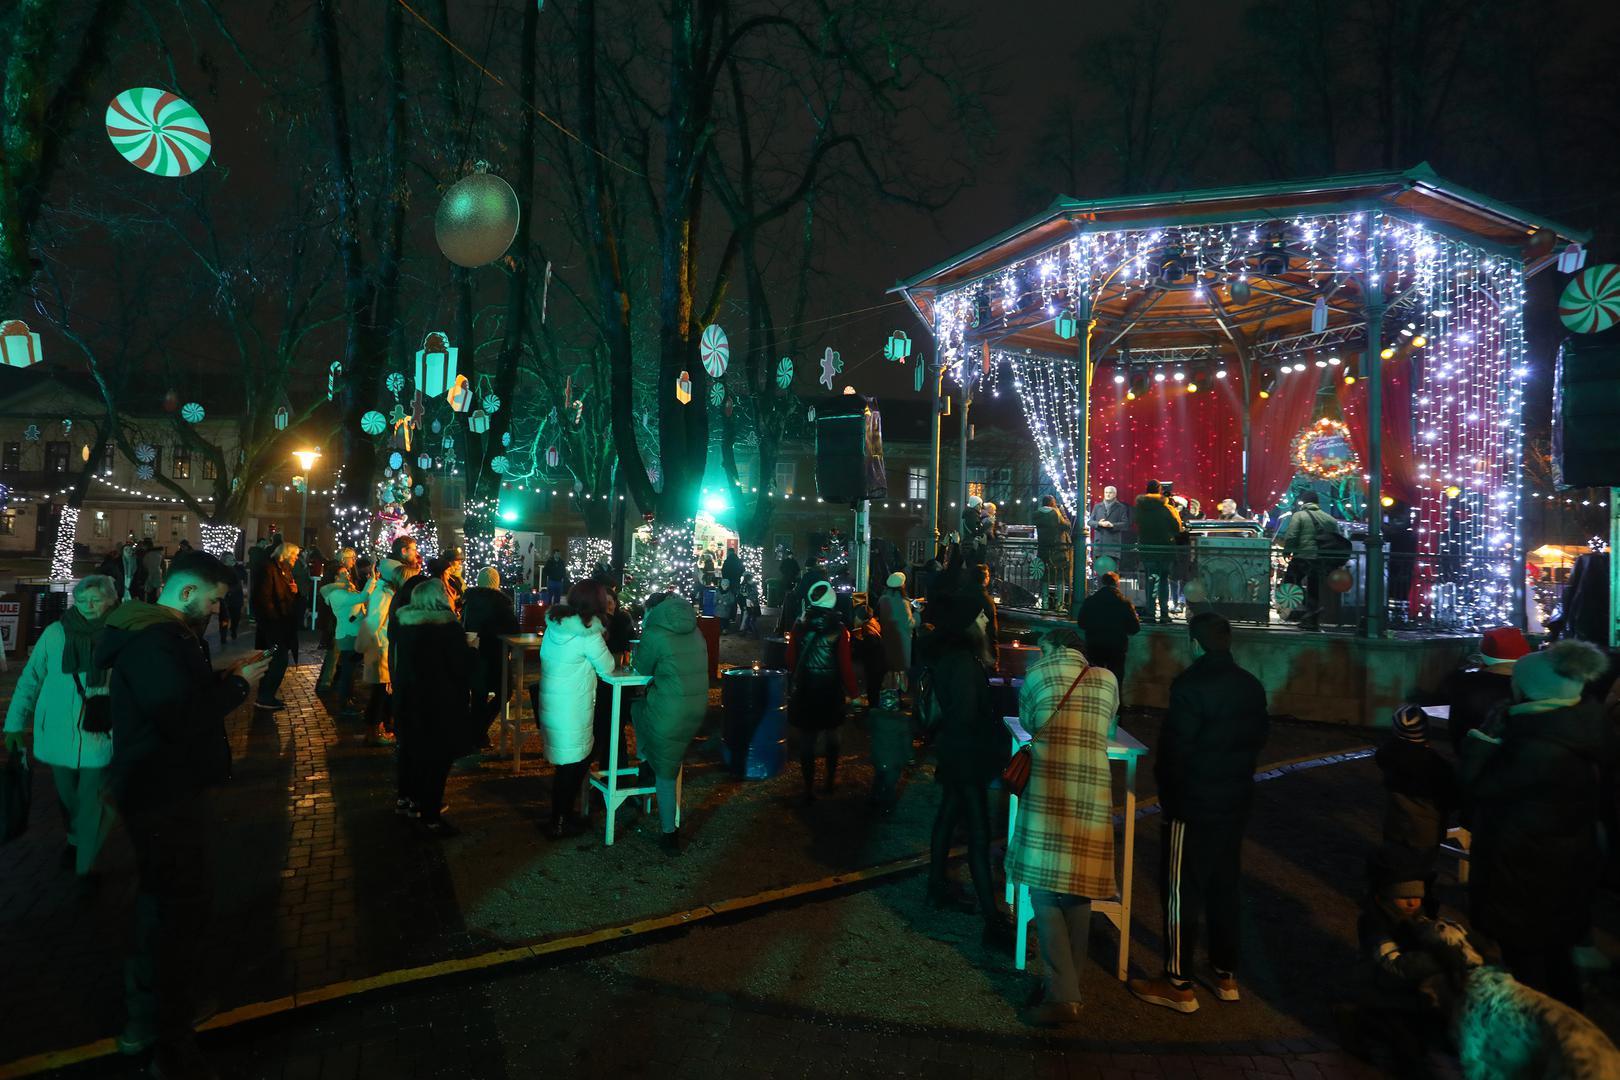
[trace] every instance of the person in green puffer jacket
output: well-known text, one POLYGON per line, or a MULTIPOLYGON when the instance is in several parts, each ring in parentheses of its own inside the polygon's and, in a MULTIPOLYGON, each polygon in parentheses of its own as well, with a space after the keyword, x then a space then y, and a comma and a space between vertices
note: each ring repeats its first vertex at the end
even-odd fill
POLYGON ((667 593, 650 597, 632 662, 633 670, 653 677, 645 699, 636 703, 633 716, 638 751, 653 770, 662 833, 659 844, 669 854, 679 854, 677 779, 685 752, 702 723, 708 706, 708 648, 697 628, 697 613, 690 602, 677 594, 667 593))

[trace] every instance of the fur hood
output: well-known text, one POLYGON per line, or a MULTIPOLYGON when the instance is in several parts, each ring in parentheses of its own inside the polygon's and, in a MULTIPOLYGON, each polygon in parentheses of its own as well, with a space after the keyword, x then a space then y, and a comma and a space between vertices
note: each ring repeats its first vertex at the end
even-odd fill
POLYGON ((407 605, 398 611, 398 619, 401 626, 415 626, 435 624, 453 624, 458 621, 454 612, 447 609, 416 609, 407 605))

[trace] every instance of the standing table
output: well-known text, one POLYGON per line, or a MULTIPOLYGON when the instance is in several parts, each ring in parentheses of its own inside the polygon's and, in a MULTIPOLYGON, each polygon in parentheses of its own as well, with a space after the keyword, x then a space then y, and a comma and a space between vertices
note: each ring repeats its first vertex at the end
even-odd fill
MULTIPOLYGON (((611 728, 609 734, 609 763, 606 772, 592 768, 590 786, 603 793, 606 809, 605 844, 610 846, 614 843, 616 811, 621 804, 631 798, 652 795, 656 789, 649 786, 619 787, 620 777, 637 777, 640 763, 634 763, 622 769, 619 762, 620 733, 622 729, 622 692, 625 687, 644 686, 652 682, 652 676, 625 669, 621 669, 601 679, 612 687, 613 697, 611 728)), ((682 772, 676 775, 676 821, 679 826, 682 772)))
POLYGON ((513 635, 502 635, 503 650, 501 687, 504 697, 500 712, 500 733, 497 750, 504 753, 509 734, 512 744, 513 773, 520 771, 523 739, 520 728, 523 709, 523 699, 526 694, 526 659, 530 652, 538 652, 543 635, 536 633, 522 633, 513 635), (512 677, 514 670, 516 674, 515 684, 512 677))
MULTIPOLYGON (((1147 753, 1147 747, 1124 730, 1116 730, 1115 736, 1108 741, 1107 756, 1110 762, 1122 762, 1125 766, 1125 799, 1122 867, 1120 871, 1120 897, 1116 900, 1093 900, 1093 910, 1106 916, 1119 930, 1119 945, 1116 975, 1121 982, 1127 978, 1130 937, 1136 808, 1134 785, 1138 759, 1147 753)), ((1014 956, 1016 968, 1022 971, 1026 967, 1028 930, 1033 914, 1027 885, 1015 883, 1009 876, 1006 887, 1006 900, 1014 909, 1015 940, 1014 956)), ((1016 716, 1007 716, 1002 718, 1011 735, 1014 751, 1032 738, 1016 716)), ((1009 795, 1008 838, 1010 844, 1017 817, 1019 799, 1009 795)))

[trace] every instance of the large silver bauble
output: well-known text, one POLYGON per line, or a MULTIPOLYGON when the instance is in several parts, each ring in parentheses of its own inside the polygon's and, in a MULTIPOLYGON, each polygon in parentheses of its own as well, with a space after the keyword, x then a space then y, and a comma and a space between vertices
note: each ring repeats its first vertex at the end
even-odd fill
POLYGON ((497 176, 486 173, 476 173, 458 181, 444 195, 435 217, 435 238, 442 252, 454 264, 471 268, 493 262, 506 253, 516 235, 520 216, 518 200, 511 186, 497 176))

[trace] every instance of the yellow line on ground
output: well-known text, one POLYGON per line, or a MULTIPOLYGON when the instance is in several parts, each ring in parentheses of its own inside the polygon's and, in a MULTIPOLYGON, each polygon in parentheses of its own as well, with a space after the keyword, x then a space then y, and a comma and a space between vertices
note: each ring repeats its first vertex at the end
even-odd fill
MULTIPOLYGON (((724 915, 784 902, 902 873, 928 864, 930 855, 923 853, 894 861, 781 888, 767 890, 665 915, 514 947, 334 983, 268 1001, 242 1005, 217 1014, 198 1027, 204 1031, 228 1028, 240 1023, 379 990, 568 953, 612 941, 626 940, 724 915)), ((28 1077, 118 1053, 114 1039, 107 1038, 65 1050, 49 1051, 0 1065, 0 1080, 28 1077)), ((1262 766, 1257 772, 1268 772, 1354 750, 1305 755, 1262 766)), ((1137 801, 1138 810, 1158 803, 1156 795, 1137 801)), ((953 858, 962 855, 962 848, 952 849, 953 858)))

